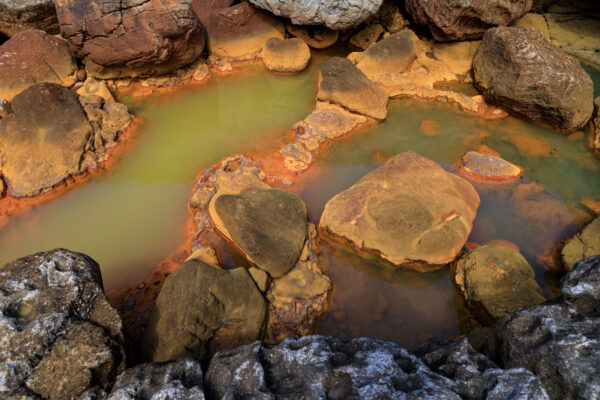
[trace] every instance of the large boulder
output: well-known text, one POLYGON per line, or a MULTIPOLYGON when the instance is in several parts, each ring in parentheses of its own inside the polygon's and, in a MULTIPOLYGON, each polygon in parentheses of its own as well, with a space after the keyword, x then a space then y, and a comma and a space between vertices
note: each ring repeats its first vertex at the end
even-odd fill
POLYGON ((252 4, 258 7, 269 11, 278 16, 290 18, 293 24, 300 25, 323 25, 330 29, 337 30, 342 30, 356 26, 363 22, 376 13, 384 0, 348 0, 344 1, 334 0, 250 0, 252 4))
POLYGON ((9 37, 14 35, 19 32, 33 29, 37 29, 45 31, 51 34, 57 34, 59 29, 54 2, 51 0, 25 0, 21 1, 9 0, 0 0, 0 33, 9 37))
POLYGON ((455 272, 454 279, 469 308, 479 321, 485 324, 490 325, 507 314, 515 311, 522 307, 539 304, 545 301, 542 291, 535 279, 535 274, 533 268, 517 250, 503 245, 488 244, 466 252, 459 258, 453 268, 455 272))
POLYGON ((600 342, 598 335, 600 328, 600 255, 579 261, 570 273, 563 277, 561 284, 562 297, 536 306, 524 308, 503 318, 495 325, 492 338, 489 343, 488 354, 506 368, 524 367, 539 377, 551 399, 591 399, 600 397, 600 342))
POLYGON ((265 320, 266 302, 247 270, 243 268, 228 270, 219 269, 208 265, 196 259, 192 259, 179 266, 165 281, 149 320, 140 345, 141 356, 145 359, 153 361, 165 361, 172 360, 188 355, 200 357, 219 350, 253 342, 261 337, 265 320))
POLYGON ((285 28, 283 22, 263 11, 255 9, 246 0, 240 3, 227 8, 216 9, 210 14, 207 28, 208 32, 208 45, 211 55, 232 60, 250 60, 258 57, 266 41, 271 38, 283 39, 285 35, 285 28))
POLYGON ((581 128, 590 120, 593 110, 593 86, 591 78, 583 69, 578 61, 562 52, 559 48, 548 42, 540 32, 533 28, 511 27, 497 27, 487 31, 475 56, 473 64, 475 82, 478 89, 488 101, 525 116, 536 122, 547 124, 562 131, 571 131, 581 128))
POLYGON ((93 135, 92 128, 76 94, 67 88, 56 84, 43 83, 32 86, 15 97, 11 104, 12 113, 0 121, 0 154, 2 165, 2 172, 10 194, 18 197, 35 195, 62 182, 68 176, 80 172, 81 161, 87 145, 93 135))
POLYGON ((352 112, 360 114, 380 120, 386 119, 387 113, 388 92, 380 85, 372 81, 348 59, 337 57, 332 57, 322 64, 319 80, 320 82, 316 100, 338 104, 352 112))
POLYGON ((280 72, 299 72, 305 69, 310 60, 311 54, 308 45, 303 41, 297 38, 286 39, 270 38, 265 43, 262 49, 261 58, 265 66, 268 70, 280 72))
POLYGON ((234 2, 234 0, 192 0, 191 6, 193 10, 197 17, 204 26, 207 28, 210 20, 210 14, 215 10, 217 10, 230 7, 234 2))
POLYGON ((190 6, 190 1, 166 0, 151 0, 129 4, 107 0, 55 0, 62 36, 66 38, 72 51, 79 57, 85 60, 88 71, 96 77, 107 78, 144 75, 167 72, 190 63, 196 59, 203 50, 205 42, 204 30, 190 6))
POLYGON ((588 224, 577 234, 567 240, 561 250, 561 257, 563 265, 566 269, 570 271, 576 262, 584 258, 600 255, 600 217, 597 217, 588 224))
POLYGON ((348 239, 354 248, 377 254, 397 266, 407 266, 422 270, 438 269, 455 258, 469 236, 479 203, 479 195, 466 180, 444 170, 434 162, 424 158, 411 151, 407 151, 396 156, 358 181, 355 185, 333 197, 326 205, 320 221, 320 228, 337 237, 348 239))
POLYGON ((318 336, 308 336, 296 340, 288 339, 278 345, 272 346, 257 343, 218 353, 211 359, 205 378, 205 389, 208 398, 229 399, 239 398, 268 399, 415 399, 457 400, 463 398, 476 399, 502 399, 511 398, 544 400, 548 398, 538 379, 525 369, 502 370, 471 348, 464 338, 439 347, 432 345, 416 356, 394 343, 364 338, 343 342, 337 339, 318 336))
POLYGON ((17 34, 0 46, 0 57, 2 61, 0 65, 0 97, 10 101, 14 96, 35 83, 56 83, 69 86, 76 82, 77 66, 75 60, 70 53, 67 44, 64 40, 51 36, 41 31, 25 31, 17 34))
POLYGON ((90 257, 62 249, 55 249, 15 260, 0 268, 0 398, 24 398, 73 399, 92 386, 106 387, 124 370, 125 362, 124 341, 121 321, 116 311, 109 304, 104 294, 99 266, 90 257))
POLYGON ((405 4, 406 9, 416 24, 427 26, 434 38, 439 41, 457 41, 477 39, 482 37, 485 31, 492 27, 508 25, 513 21, 520 18, 530 10, 533 0, 448 0, 444 1, 432 0, 407 0, 405 4))

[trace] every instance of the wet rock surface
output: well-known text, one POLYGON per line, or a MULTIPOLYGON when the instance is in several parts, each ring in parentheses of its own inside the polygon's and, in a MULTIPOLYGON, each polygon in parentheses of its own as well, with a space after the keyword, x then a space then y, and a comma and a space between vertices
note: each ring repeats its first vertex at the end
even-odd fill
POLYGON ((192 62, 198 57, 204 48, 205 40, 204 30, 190 6, 191 1, 159 0, 147 0, 136 2, 130 5, 109 0, 57 0, 55 3, 62 36, 66 38, 72 51, 80 58, 84 59, 89 72, 94 76, 104 78, 111 78, 165 73, 192 62))
POLYGON ((264 45, 261 54, 261 58, 265 66, 268 70, 282 72, 298 72, 304 70, 310 60, 311 54, 308 45, 303 41, 296 38, 289 39, 269 38, 264 45))
POLYGON ((59 29, 54 2, 51 0, 25 0, 21 1, 9 0, 2 0, 0 3, 0 33, 9 37, 23 31, 34 29, 38 29, 53 34, 57 34, 59 29))
POLYGON ((68 86, 72 85, 76 79, 77 66, 75 60, 69 52, 67 43, 63 40, 49 35, 41 31, 25 31, 17 34, 0 46, 0 57, 2 61, 0 65, 0 97, 10 101, 13 97, 33 84, 46 82, 51 83, 56 83, 68 86))
POLYGON ((508 27, 498 27, 487 31, 477 52, 473 64, 475 82, 478 89, 488 101, 515 112, 526 116, 536 122, 547 124, 561 131, 573 131, 583 126, 590 120, 593 110, 593 87, 591 79, 581 66, 577 60, 565 54, 557 47, 548 42, 540 32, 532 28, 508 27))
POLYGON ((320 0, 316 1, 302 0, 297 1, 291 0, 250 0, 252 4, 258 7, 269 11, 278 16, 290 18, 293 24, 298 25, 323 25, 330 29, 341 30, 353 27, 358 25, 366 20, 377 12, 382 4, 383 0, 349 0, 342 2, 335 0, 320 0))
POLYGON ((487 244, 465 253, 458 259, 453 267, 454 272, 454 279, 469 308, 479 321, 485 324, 490 325, 507 314, 515 311, 522 307, 539 304, 545 301, 542 291, 535 279, 535 274, 533 268, 518 251, 506 246, 491 244, 487 244))
POLYGON ((571 270, 576 262, 582 259, 598 255, 600 255, 600 217, 596 217, 592 222, 583 227, 581 231, 571 238, 567 240, 561 250, 561 258, 564 268, 571 270))
POLYGON ((406 0, 405 8, 417 25, 426 25, 434 38, 439 41, 452 41, 469 40, 481 38, 486 30, 492 27, 507 25, 526 14, 531 8, 532 0, 478 0, 474 1, 462 0, 437 1, 433 0, 406 0))
POLYGON ((375 253, 396 266, 404 266, 422 270, 438 269, 455 258, 469 236, 479 203, 479 197, 471 185, 464 179, 445 171, 434 162, 409 151, 400 154, 365 176, 350 188, 329 200, 322 215, 319 227, 332 235, 349 240, 355 248, 375 253))
POLYGON ((487 181, 496 181, 496 182, 513 180, 517 178, 521 175, 522 169, 515 165, 499 157, 493 155, 470 151, 460 161, 459 169, 460 173, 471 178, 487 181))
POLYGON ((600 310, 600 257, 596 256, 578 262, 570 273, 563 277, 561 284, 562 297, 537 306, 527 307, 505 317, 496 324, 489 344, 488 355, 499 362, 504 368, 525 367, 539 377, 551 399, 595 398, 600 396, 600 366, 598 362, 600 355, 600 340, 598 335, 600 320, 597 315, 600 310))
POLYGON ((116 311, 109 304, 103 292, 100 270, 97 264, 87 256, 62 249, 39 253, 13 261, 0 268, 0 397, 7 398, 17 398, 21 395, 31 398, 75 398, 83 392, 93 386, 106 387, 124 368, 125 362, 124 341, 121 321, 116 311))

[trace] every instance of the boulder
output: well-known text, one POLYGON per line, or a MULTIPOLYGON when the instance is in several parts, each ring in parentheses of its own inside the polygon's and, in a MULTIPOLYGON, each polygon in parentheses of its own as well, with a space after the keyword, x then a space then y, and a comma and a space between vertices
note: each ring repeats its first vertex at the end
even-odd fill
POLYGON ((343 30, 357 26, 366 20, 377 12, 382 4, 383 0, 348 0, 341 2, 337 0, 250 0, 253 5, 271 12, 278 16, 290 18, 292 23, 298 25, 323 25, 330 29, 337 30, 343 30))
POLYGON ((190 1, 164 0, 151 0, 129 4, 107 0, 56 0, 55 3, 62 36, 66 38, 72 51, 80 58, 84 59, 89 73, 98 78, 115 78, 165 73, 190 63, 198 57, 203 50, 205 42, 205 32, 190 6, 190 1))
POLYGON ((172 360, 188 355, 200 357, 219 350, 253 342, 261 337, 265 320, 266 304, 264 298, 246 269, 240 268, 229 270, 218 269, 193 258, 179 266, 165 281, 149 320, 148 326, 143 334, 140 345, 140 354, 143 359, 158 362, 172 360))
POLYGON ((218 230, 240 250, 247 259, 259 268, 264 270, 276 278, 284 275, 295 265, 299 258, 306 239, 307 231, 307 209, 303 201, 295 195, 282 189, 272 189, 256 189, 238 194, 224 194, 217 197, 214 201, 214 208, 210 209, 211 218, 218 230))
POLYGON ((542 291, 535 279, 535 274, 533 268, 517 250, 502 245, 488 244, 476 248, 465 253, 457 260, 454 266, 454 279, 470 310, 479 321, 487 325, 492 325, 497 320, 522 307, 539 304, 545 301, 542 291))
POLYGON ((317 100, 334 103, 339 105, 353 112, 380 120, 386 119, 387 113, 387 109, 388 93, 382 86, 372 81, 348 59, 337 57, 332 57, 322 64, 319 80, 320 81, 317 96, 317 100))
POLYGON ((35 29, 45 31, 51 34, 57 34, 59 29, 54 2, 51 0, 25 0, 21 1, 9 0, 2 0, 0 3, 0 34, 11 37, 19 32, 35 29))
POLYGON ((286 29, 289 34, 304 41, 306 43, 311 47, 317 49, 321 49, 326 48, 336 43, 339 37, 339 31, 332 30, 319 26, 302 26, 286 23, 286 29))
POLYGON ((562 296, 540 305, 524 308, 506 316, 496 324, 487 351, 491 358, 496 360, 505 368, 525 367, 539 377, 551 399, 590 399, 600 397, 600 342, 598 338, 600 327, 599 310, 600 312, 600 257, 596 256, 578 262, 573 268, 561 281, 562 296))
POLYGON ((513 22, 512 26, 521 27, 533 28, 539 30, 544 36, 548 40, 550 40, 550 35, 546 21, 543 15, 535 13, 529 13, 521 18, 513 22))
POLYGON ((287 339, 281 343, 273 346, 257 343, 218 353, 211 359, 205 378, 207 398, 302 399, 390 399, 457 400, 462 398, 477 399, 500 399, 513 398, 539 400, 548 398, 538 379, 525 369, 502 370, 470 347, 463 337, 440 348, 423 349, 418 358, 394 343, 365 338, 344 342, 337 339, 318 336, 308 336, 298 339, 287 339))
POLYGON ((89 257, 63 249, 57 249, 17 259, 3 266, 0 270, 0 398, 30 398, 73 399, 93 386, 106 387, 125 367, 124 340, 121 321, 116 311, 109 304, 104 294, 99 265, 89 257))
POLYGON ((376 254, 397 266, 411 267, 420 270, 437 270, 456 257, 469 236, 479 203, 479 197, 471 185, 464 179, 445 171, 433 161, 424 158, 409 150, 399 154, 362 178, 353 186, 329 200, 324 209, 319 226, 331 235, 349 240, 355 248, 376 254))
POLYGON ((498 27, 487 31, 474 59, 473 65, 475 82, 478 89, 488 101, 512 111, 526 116, 536 122, 547 124, 561 131, 571 131, 581 128, 590 120, 593 110, 593 87, 591 78, 583 69, 577 60, 567 55, 546 40, 542 33, 532 28, 510 27, 498 27))
POLYGON ((499 157, 493 155, 470 151, 462 157, 459 163, 459 170, 461 174, 473 179, 485 181, 500 182, 513 180, 519 177, 522 172, 521 168, 499 157))
POLYGON ((305 69, 310 60, 311 54, 308 45, 302 40, 295 38, 288 39, 270 38, 265 43, 262 49, 261 58, 265 66, 268 70, 280 72, 299 72, 305 69))
POLYGON ((600 217, 596 217, 577 234, 567 240, 561 250, 561 258, 564 268, 571 271, 575 263, 579 260, 593 256, 600 255, 600 217))
POLYGON ((525 15, 530 9, 532 5, 532 0, 449 0, 441 2, 434 0, 406 0, 405 8, 416 24, 428 27, 434 39, 438 41, 458 41, 478 39, 482 37, 485 31, 496 26, 505 26, 525 15))
POLYGON ((214 10, 218 10, 229 7, 233 4, 235 0, 192 0, 191 6, 193 10, 197 17, 204 26, 204 27, 208 27, 210 20, 210 15, 214 10))
POLYGON ((230 7, 215 10, 210 14, 208 27, 208 45, 210 53, 214 56, 238 61, 254 59, 258 57, 266 41, 271 38, 283 39, 285 35, 285 29, 283 23, 274 17, 251 6, 246 0, 230 7))
POLYGON ((0 97, 10 101, 13 97, 33 84, 47 82, 71 86, 76 80, 77 66, 75 60, 70 53, 67 44, 64 40, 51 36, 41 31, 25 31, 17 34, 0 46, 0 57, 2 61, 0 65, 0 97))
POLYGON ((82 158, 93 132, 90 124, 76 94, 67 88, 56 84, 43 83, 32 86, 15 97, 11 104, 12 113, 0 121, 0 154, 2 161, 2 172, 10 194, 17 197, 35 195, 64 181, 68 176, 81 172, 80 166, 82 158))

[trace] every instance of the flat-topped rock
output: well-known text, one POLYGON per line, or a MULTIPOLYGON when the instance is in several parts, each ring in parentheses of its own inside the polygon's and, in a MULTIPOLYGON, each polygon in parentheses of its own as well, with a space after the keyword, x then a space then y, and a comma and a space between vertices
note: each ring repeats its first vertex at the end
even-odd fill
POLYGON ((297 38, 286 39, 274 38, 270 38, 265 43, 262 49, 261 58, 265 66, 268 70, 280 72, 299 72, 305 69, 310 60, 311 54, 308 45, 303 41, 297 38))
POLYGON ((464 155, 459 164, 459 170, 461 174, 474 179, 485 181, 500 182, 512 180, 516 179, 521 175, 522 169, 519 167, 499 157, 493 155, 471 151, 464 155))
POLYGON ((539 304, 545 301, 542 291, 535 279, 535 274, 533 268, 518 251, 505 246, 493 244, 488 244, 469 251, 460 257, 453 268, 455 272, 454 279, 469 308, 478 320, 487 325, 491 325, 497 320, 522 307, 539 304))
POLYGON ((434 270, 453 260, 466 242, 479 204, 479 197, 471 185, 465 180, 444 170, 434 162, 409 151, 401 153, 359 180, 356 184, 332 198, 326 205, 319 224, 320 228, 336 236, 349 240, 353 247, 377 254, 394 265, 411 267, 421 270, 434 270))
POLYGON ((319 90, 318 88, 317 99, 324 102, 329 102, 337 104, 353 112, 380 120, 386 119, 387 111, 388 93, 382 86, 372 81, 351 62, 350 60, 338 57, 333 57, 324 62, 321 68, 319 90))
POLYGON ((487 31, 474 59, 473 66, 475 82, 478 89, 488 101, 512 111, 526 116, 536 122, 550 125, 561 131, 571 131, 581 128, 590 120, 593 110, 593 86, 591 78, 583 69, 577 60, 569 56, 545 39, 542 33, 533 28, 511 27, 497 27, 487 31))
POLYGON ((597 217, 585 226, 581 231, 571 238, 567 240, 561 250, 561 257, 563 265, 567 270, 571 270, 576 262, 584 258, 600 255, 600 217, 597 217))
POLYGON ((33 84, 46 82, 51 83, 56 83, 68 86, 72 85, 76 80, 77 66, 75 60, 69 51, 67 43, 63 40, 37 30, 18 33, 0 46, 0 57, 2 61, 0 65, 0 97, 10 101, 13 97, 33 84))
POLYGON ((58 33, 59 29, 54 2, 51 0, 0 0, 0 33, 10 37, 20 32, 37 29, 47 32, 54 35, 58 33))

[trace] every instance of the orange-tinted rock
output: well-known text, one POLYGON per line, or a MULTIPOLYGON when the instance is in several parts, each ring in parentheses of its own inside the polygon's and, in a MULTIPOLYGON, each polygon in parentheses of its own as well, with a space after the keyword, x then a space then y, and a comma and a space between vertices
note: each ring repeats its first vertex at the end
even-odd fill
POLYGON ((286 29, 289 34, 302 40, 307 43, 311 48, 320 49, 326 48, 336 43, 339 37, 339 31, 331 30, 321 26, 302 26, 286 23, 286 29))
POLYGON ((517 147, 520 153, 531 156, 548 156, 552 154, 552 149, 546 141, 539 139, 524 131, 517 132, 516 130, 506 135, 504 138, 517 147))
POLYGON ((423 135, 428 136, 437 136, 439 133, 439 124, 434 121, 428 120, 423 120, 419 126, 419 130, 423 135))
POLYGON ((298 38, 287 39, 273 38, 269 38, 265 43, 262 49, 261 58, 265 66, 268 70, 282 72, 298 72, 304 70, 309 63, 311 55, 310 50, 307 44, 298 38))
POLYGON ((234 0, 193 0, 191 4, 192 9, 202 24, 207 28, 210 20, 210 14, 215 10, 217 10, 230 7, 234 2, 234 0))
POLYGON ((19 1, 11 0, 6 0, 1 2, 0 15, 0 33, 10 37, 20 32, 34 29, 38 29, 53 34, 58 34, 59 28, 53 0, 23 0, 19 1))
POLYGON ((522 170, 521 168, 499 157, 493 155, 480 153, 472 151, 464 155, 460 162, 459 169, 461 174, 475 179, 487 181, 506 181, 518 178, 521 174, 522 170))

